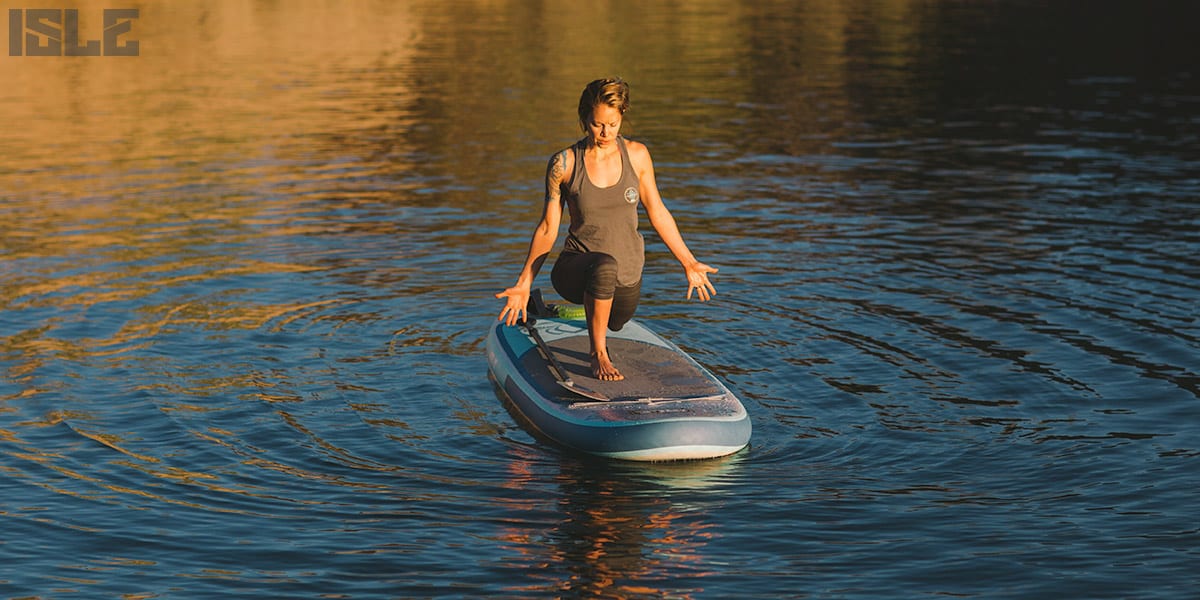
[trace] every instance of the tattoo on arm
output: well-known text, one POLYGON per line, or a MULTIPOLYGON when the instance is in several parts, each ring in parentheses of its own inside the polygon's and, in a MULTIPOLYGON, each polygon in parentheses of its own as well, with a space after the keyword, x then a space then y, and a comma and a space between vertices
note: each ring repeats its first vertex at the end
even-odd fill
POLYGON ((546 183, 546 202, 559 201, 561 196, 561 189, 565 172, 566 151, 564 150, 551 157, 547 170, 546 183))

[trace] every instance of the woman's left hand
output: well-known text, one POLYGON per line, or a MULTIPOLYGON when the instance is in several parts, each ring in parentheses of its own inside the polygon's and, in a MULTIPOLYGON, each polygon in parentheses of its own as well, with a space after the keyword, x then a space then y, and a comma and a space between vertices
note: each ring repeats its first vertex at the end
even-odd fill
POLYGON ((691 299, 694 289, 697 293, 698 300, 707 301, 716 293, 715 287, 711 283, 708 278, 708 274, 712 273, 716 274, 719 270, 702 263, 697 262, 685 267, 689 285, 687 295, 687 299, 691 299))

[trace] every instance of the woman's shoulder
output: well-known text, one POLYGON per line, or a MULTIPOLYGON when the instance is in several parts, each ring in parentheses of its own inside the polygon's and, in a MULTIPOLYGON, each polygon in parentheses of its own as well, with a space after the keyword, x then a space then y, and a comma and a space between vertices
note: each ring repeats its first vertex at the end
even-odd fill
POLYGON ((648 148, 644 143, 627 138, 623 138, 627 152, 631 161, 636 165, 650 161, 650 153, 648 148))
POLYGON ((560 183, 565 184, 570 182, 573 178, 573 173, 575 166, 575 161, 577 144, 558 150, 550 157, 548 163, 548 177, 560 183))
POLYGON ((648 155, 649 153, 648 147, 643 143, 639 141, 622 136, 621 139, 622 139, 627 150, 631 155, 636 154, 644 154, 648 155))
POLYGON ((579 152, 582 145, 586 138, 585 138, 557 151, 551 156, 551 160, 554 160, 560 157, 572 163, 575 157, 579 152))

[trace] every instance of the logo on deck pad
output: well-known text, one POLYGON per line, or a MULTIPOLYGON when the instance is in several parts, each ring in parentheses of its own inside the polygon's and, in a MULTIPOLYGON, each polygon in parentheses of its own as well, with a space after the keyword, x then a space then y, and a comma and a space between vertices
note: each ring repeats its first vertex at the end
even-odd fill
POLYGON ((624 197, 627 203, 633 204, 639 201, 639 194, 636 188, 632 187, 628 187, 624 192, 624 197))

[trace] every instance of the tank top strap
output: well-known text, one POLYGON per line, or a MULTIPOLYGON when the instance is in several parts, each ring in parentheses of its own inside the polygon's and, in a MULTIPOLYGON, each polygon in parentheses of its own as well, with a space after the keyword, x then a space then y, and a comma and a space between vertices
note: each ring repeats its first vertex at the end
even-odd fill
POLYGON ((626 140, 623 136, 617 136, 618 146, 622 159, 622 179, 626 179, 631 174, 635 175, 628 150, 626 140))
POLYGON ((584 152, 586 149, 586 138, 582 138, 571 147, 574 155, 574 165, 571 179, 568 185, 568 193, 578 195, 584 178, 583 175, 585 167, 584 162, 584 152))

